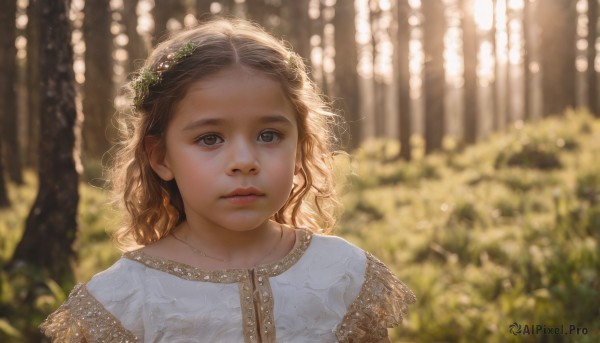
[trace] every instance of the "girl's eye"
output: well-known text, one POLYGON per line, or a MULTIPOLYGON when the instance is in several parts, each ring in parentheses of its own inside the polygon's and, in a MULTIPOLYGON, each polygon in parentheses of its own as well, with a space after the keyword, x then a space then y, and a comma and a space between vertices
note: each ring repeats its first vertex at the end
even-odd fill
POLYGON ((274 131, 266 131, 261 133, 260 132, 259 139, 260 141, 268 143, 275 142, 279 140, 281 138, 279 133, 278 133, 274 131))
POLYGON ((213 134, 209 134, 207 135, 201 136, 198 140, 198 141, 201 145, 208 146, 212 146, 223 142, 223 139, 217 135, 213 134))

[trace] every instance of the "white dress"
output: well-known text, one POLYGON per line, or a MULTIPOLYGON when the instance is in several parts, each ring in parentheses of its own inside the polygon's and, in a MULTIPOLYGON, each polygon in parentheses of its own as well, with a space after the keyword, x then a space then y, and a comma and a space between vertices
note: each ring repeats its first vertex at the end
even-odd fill
POLYGON ((415 296, 385 265, 371 255, 339 237, 315 234, 305 229, 297 229, 295 246, 285 257, 276 262, 249 269, 234 269, 214 271, 205 271, 180 263, 148 255, 138 250, 126 253, 110 268, 96 275, 86 284, 77 285, 66 302, 41 325, 42 331, 56 342, 339 342, 375 342, 387 336, 387 328, 399 325, 406 314, 407 306, 415 302, 415 296))

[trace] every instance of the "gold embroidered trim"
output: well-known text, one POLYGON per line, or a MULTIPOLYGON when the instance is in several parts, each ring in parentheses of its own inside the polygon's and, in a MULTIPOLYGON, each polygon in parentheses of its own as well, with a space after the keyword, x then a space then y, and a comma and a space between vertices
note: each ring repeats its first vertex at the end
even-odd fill
POLYGON ((239 284, 240 303, 241 307, 242 319, 242 326, 243 330, 244 342, 249 343, 254 343, 258 342, 258 336, 256 330, 256 314, 254 308, 254 297, 252 288, 252 281, 250 278, 246 278, 243 282, 239 284))
POLYGON ((288 255, 276 262, 264 265, 260 265, 255 268, 257 275, 262 276, 273 277, 281 274, 287 270, 299 260, 308 248, 312 239, 313 232, 303 228, 298 228, 296 231, 296 240, 294 246, 288 255))
POLYGON ((240 293, 240 303, 242 308, 243 326, 243 334, 246 343, 253 343, 258 342, 267 343, 276 342, 275 322, 273 314, 274 306, 274 301, 270 284, 269 277, 256 274, 254 270, 250 270, 246 279, 239 285, 240 293))
POLYGON ((274 306, 274 301, 272 291, 270 284, 269 277, 258 274, 255 278, 256 289, 255 294, 255 301, 254 305, 257 306, 257 311, 259 315, 258 321, 261 332, 260 335, 264 343, 276 343, 276 337, 275 322, 273 314, 274 306))
POLYGON ((274 301, 269 278, 281 274, 297 262, 308 248, 310 244, 313 234, 311 231, 304 229, 296 229, 296 240, 291 252, 278 262, 256 267, 255 269, 250 270, 246 270, 247 275, 240 284, 240 303, 242 308, 243 324, 243 331, 245 342, 249 343, 258 342, 263 342, 267 343, 276 342, 276 337, 275 322, 273 313, 274 307, 274 301), (260 329, 260 333, 255 331, 260 329))
POLYGON ((366 252, 367 262, 364 282, 359 293, 341 322, 336 329, 336 336, 340 342, 377 342, 387 336, 387 329, 399 325, 406 316, 408 305, 416 302, 416 298, 413 292, 390 271, 384 264, 371 254, 366 252))
POLYGON ((181 263, 155 256, 148 255, 140 250, 124 253, 124 257, 139 262, 152 269, 154 269, 176 276, 183 279, 194 281, 201 281, 217 283, 233 283, 242 282, 246 274, 244 270, 238 269, 207 271, 181 263))
POLYGON ((40 325, 40 329, 46 336, 51 337, 53 342, 65 342, 69 343, 90 342, 126 343, 133 342, 138 342, 138 339, 129 331, 122 326, 121 322, 103 307, 87 290, 84 284, 77 284, 66 301, 40 325))
MULTIPOLYGON (((186 280, 219 283, 232 283, 243 282, 248 274, 248 269, 227 269, 223 270, 207 271, 185 264, 159 257, 149 255, 140 250, 124 253, 124 257, 141 263, 150 268, 171 274, 186 280)), ((309 246, 313 233, 305 228, 298 228, 296 231, 296 241, 291 251, 284 257, 280 260, 272 263, 258 266, 254 269, 262 276, 275 276, 284 272, 297 262, 309 246)))

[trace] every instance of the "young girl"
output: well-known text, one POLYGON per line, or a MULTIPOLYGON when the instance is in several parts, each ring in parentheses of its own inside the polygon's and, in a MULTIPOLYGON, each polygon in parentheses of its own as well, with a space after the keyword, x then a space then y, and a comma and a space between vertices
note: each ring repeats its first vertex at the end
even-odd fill
POLYGON ((113 266, 73 290, 67 301, 40 326, 45 334, 61 342, 387 342, 387 328, 399 325, 406 313, 407 305, 415 302, 415 295, 378 259, 340 238, 325 235, 333 225, 332 211, 335 199, 331 167, 332 159, 330 121, 334 119, 310 82, 301 58, 258 27, 241 20, 218 19, 177 34, 157 47, 131 85, 134 111, 126 123, 127 139, 116 159, 113 185, 129 215, 127 224, 114 235, 121 247, 139 246, 123 255, 113 266))

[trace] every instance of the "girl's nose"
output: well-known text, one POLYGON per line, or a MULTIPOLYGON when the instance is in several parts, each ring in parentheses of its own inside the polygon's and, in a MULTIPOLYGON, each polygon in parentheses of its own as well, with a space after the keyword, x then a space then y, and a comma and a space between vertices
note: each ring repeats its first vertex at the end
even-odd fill
POLYGON ((244 140, 240 140, 231 145, 231 156, 229 165, 227 169, 227 174, 231 176, 236 174, 249 175, 257 174, 260 170, 260 166, 255 149, 249 143, 244 140))

